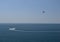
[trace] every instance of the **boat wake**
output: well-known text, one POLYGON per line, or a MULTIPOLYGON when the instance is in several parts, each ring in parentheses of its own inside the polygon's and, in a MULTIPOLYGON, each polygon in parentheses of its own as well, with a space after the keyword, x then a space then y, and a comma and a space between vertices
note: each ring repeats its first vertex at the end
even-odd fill
POLYGON ((60 32, 60 31, 33 31, 21 30, 16 30, 16 28, 9 28, 10 31, 14 31, 25 32, 60 32))
POLYGON ((25 32, 60 32, 60 31, 32 31, 20 30, 11 30, 14 31, 25 32))

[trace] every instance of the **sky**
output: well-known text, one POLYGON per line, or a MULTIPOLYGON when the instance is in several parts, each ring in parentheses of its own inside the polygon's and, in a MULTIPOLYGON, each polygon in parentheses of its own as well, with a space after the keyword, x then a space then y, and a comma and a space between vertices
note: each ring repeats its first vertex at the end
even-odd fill
POLYGON ((0 0, 0 23, 60 23, 60 0, 0 0), (42 11, 45 11, 45 13, 42 13, 42 11))

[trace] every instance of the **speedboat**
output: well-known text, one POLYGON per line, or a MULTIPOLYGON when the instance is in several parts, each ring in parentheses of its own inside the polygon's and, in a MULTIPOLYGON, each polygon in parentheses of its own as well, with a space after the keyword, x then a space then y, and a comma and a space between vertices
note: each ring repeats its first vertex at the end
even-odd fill
POLYGON ((15 30, 17 28, 9 28, 9 30, 15 30))

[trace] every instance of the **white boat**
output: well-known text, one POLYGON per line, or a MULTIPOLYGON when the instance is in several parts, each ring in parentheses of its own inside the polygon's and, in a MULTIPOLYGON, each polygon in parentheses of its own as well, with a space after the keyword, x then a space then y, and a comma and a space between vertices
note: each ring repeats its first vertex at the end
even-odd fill
POLYGON ((9 30, 15 30, 17 28, 9 28, 9 30))

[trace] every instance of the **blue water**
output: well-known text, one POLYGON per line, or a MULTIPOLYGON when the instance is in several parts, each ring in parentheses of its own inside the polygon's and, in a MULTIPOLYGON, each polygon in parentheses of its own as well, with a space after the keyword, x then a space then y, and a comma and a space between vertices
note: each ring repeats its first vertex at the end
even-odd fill
POLYGON ((48 32, 48 31, 60 31, 60 24, 7 24, 5 23, 5 24, 0 24, 0 42, 60 42, 60 32, 48 32), (27 32, 21 32, 21 31, 10 31, 10 30, 8 30, 9 27, 15 27, 16 28, 16 30, 24 30, 24 31, 27 31, 27 32), (47 31, 47 32, 40 32, 40 31, 47 31), (32 32, 28 32, 28 31, 32 31, 32 32), (36 31, 39 31, 39 32, 36 32, 36 31), (35 31, 34 33, 33 31, 35 31))

